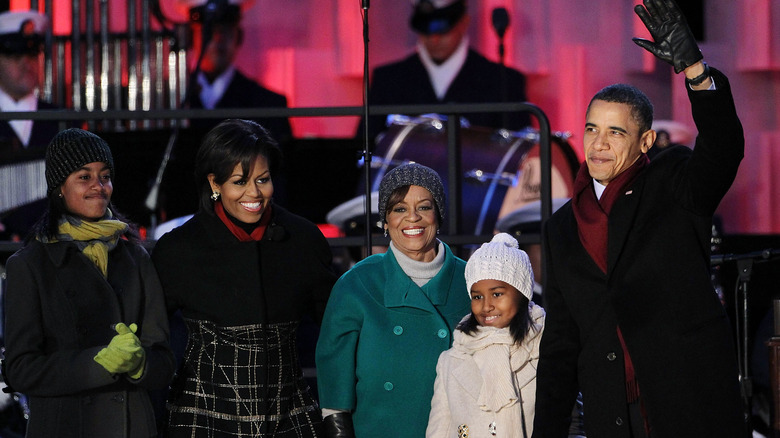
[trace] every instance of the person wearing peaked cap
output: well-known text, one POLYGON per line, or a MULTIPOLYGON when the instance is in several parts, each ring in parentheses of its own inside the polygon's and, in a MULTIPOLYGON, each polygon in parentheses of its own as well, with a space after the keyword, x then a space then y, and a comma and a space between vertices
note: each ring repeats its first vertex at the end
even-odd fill
MULTIPOLYGON (((190 108, 218 109, 262 107, 284 108, 288 105, 286 96, 267 89, 237 69, 234 64, 244 41, 244 32, 241 26, 243 10, 250 3, 243 0, 182 0, 189 8, 189 15, 195 43, 194 48, 202 58, 200 68, 196 75, 191 78, 187 93, 190 108)), ((255 121, 265 127, 282 145, 292 137, 292 131, 288 118, 263 118, 255 121)), ((198 125, 205 133, 218 124, 219 120, 201 120, 198 125)))
POLYGON ((460 319, 469 311, 469 300, 465 293, 464 261, 454 255, 449 246, 437 239, 438 230, 446 210, 444 190, 441 179, 434 170, 416 163, 407 163, 393 169, 382 177, 379 189, 379 209, 382 224, 390 238, 389 250, 385 253, 371 255, 355 265, 338 280, 328 300, 316 349, 319 394, 327 438, 424 437, 433 389, 436 362, 439 354, 452 346, 452 332, 460 319))
MULTIPOLYGON (((251 4, 252 0, 178 0, 179 9, 187 10, 193 41, 193 49, 195 60, 202 56, 200 66, 189 75, 184 106, 194 109, 275 108, 288 108, 288 101, 286 95, 270 90, 239 70, 235 64, 244 41, 242 22, 244 12, 251 4)), ((215 118, 197 119, 184 134, 189 141, 182 141, 179 147, 188 148, 187 152, 174 155, 161 185, 162 199, 161 203, 167 217, 174 218, 195 213, 198 208, 197 195, 189 188, 199 183, 193 180, 192 170, 197 147, 209 131, 223 120, 215 118)), ((277 140, 283 149, 293 136, 288 117, 265 117, 252 120, 269 130, 273 138, 277 140)), ((250 50, 246 56, 256 56, 250 50)))
MULTIPOLYGON (((5 12, 0 15, 0 111, 35 111, 40 107, 47 107, 37 100, 37 94, 40 78, 39 56, 49 21, 45 15, 35 12, 5 12)), ((42 133, 34 131, 33 126, 43 123, 26 120, 17 121, 15 120, 0 126, 0 147, 5 148, 23 149, 28 147, 44 149, 56 132, 49 129, 42 133)))
MULTIPOLYGON (((526 101, 525 78, 519 71, 490 61, 475 50, 469 47, 468 31, 470 23, 467 0, 412 0, 412 13, 408 22, 410 27, 417 35, 416 52, 401 60, 377 67, 373 71, 368 101, 373 105, 458 103, 517 102, 526 101), (506 89, 502 91, 501 80, 502 74, 506 74, 506 89)), ((473 126, 518 130, 530 124, 526 113, 512 113, 504 126, 504 115, 500 113, 473 113, 461 115, 473 126)), ((371 116, 369 120, 369 138, 373 140, 385 127, 386 116, 371 116)), ((358 126, 357 138, 363 136, 363 121, 358 126)))
POLYGON ((139 243, 131 225, 123 219, 112 205, 114 162, 110 148, 102 138, 90 132, 75 128, 61 131, 50 141, 45 158, 48 211, 40 219, 32 236, 8 261, 5 297, 5 356, 3 374, 9 387, 26 395, 29 402, 29 417, 26 433, 28 438, 67 436, 83 438, 100 437, 147 438, 157 435, 157 426, 148 391, 166 389, 174 373, 175 360, 169 345, 169 329, 162 288, 148 253, 139 243))
MULTIPOLYGON (((0 12, 0 111, 11 112, 34 112, 40 109, 49 110, 58 107, 39 99, 38 92, 41 76, 40 56, 46 32, 50 29, 48 16, 32 11, 0 12)), ((0 166, 14 164, 36 160, 42 160, 48 143, 61 128, 59 121, 41 120, 0 120, 0 166)), ((34 222, 45 210, 45 200, 27 199, 18 202, 27 204, 9 211, 0 212, 0 240, 20 240, 26 236, 34 222)))
POLYGON ((534 437, 562 437, 566 433, 564 423, 578 390, 583 397, 586 434, 595 437, 748 437, 750 410, 741 393, 739 370, 733 328, 710 279, 710 255, 713 215, 735 178, 745 151, 745 137, 726 75, 707 65, 681 10, 673 0, 645 0, 633 9, 650 33, 652 40, 634 39, 637 44, 685 75, 678 83, 687 93, 694 122, 699 132, 694 149, 674 145, 651 161, 646 154, 657 136, 652 127, 653 105, 644 93, 629 84, 612 84, 595 93, 586 110, 583 139, 585 162, 577 173, 572 200, 560 208, 545 224, 543 239, 546 271, 544 301, 547 314, 545 332, 540 345, 534 437))

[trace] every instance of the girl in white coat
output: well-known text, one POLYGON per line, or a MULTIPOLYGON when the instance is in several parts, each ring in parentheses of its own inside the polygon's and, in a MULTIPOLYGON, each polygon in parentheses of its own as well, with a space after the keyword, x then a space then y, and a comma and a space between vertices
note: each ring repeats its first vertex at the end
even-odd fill
POLYGON ((454 332, 452 348, 440 354, 437 366, 437 374, 426 436, 447 438, 504 437, 530 437, 532 433, 536 387, 536 368, 539 357, 539 345, 544 325, 545 314, 543 309, 530 301, 534 284, 533 271, 527 254, 518 248, 518 243, 510 234, 502 233, 480 247, 468 260, 465 274, 472 312, 464 317, 454 332))

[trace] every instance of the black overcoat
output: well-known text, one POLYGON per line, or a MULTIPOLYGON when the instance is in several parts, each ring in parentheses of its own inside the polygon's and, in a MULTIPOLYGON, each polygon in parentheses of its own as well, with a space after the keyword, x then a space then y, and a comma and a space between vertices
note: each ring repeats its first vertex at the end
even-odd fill
POLYGON ((27 438, 40 437, 148 437, 156 435, 155 416, 146 390, 166 388, 173 374, 176 362, 168 345, 169 331, 162 290, 153 266, 144 247, 121 240, 109 254, 107 279, 71 242, 43 243, 34 240, 8 259, 5 301, 6 320, 5 325, 6 345, 5 370, 9 385, 28 397, 30 411, 27 438), (116 333, 112 327, 119 322, 138 324, 138 335, 146 351, 145 369, 140 380, 133 380, 125 375, 112 375, 93 359, 97 352, 107 345, 116 333))

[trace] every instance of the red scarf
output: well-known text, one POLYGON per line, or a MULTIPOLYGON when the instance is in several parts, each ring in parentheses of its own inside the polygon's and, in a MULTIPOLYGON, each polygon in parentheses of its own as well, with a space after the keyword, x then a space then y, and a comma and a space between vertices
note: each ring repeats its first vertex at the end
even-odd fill
POLYGON ((572 204, 574 213, 578 226, 579 237, 587 252, 603 272, 607 273, 608 223, 609 214, 616 200, 625 193, 625 189, 632 183, 649 161, 646 155, 642 154, 635 163, 612 180, 606 187, 600 199, 596 199, 592 178, 589 173, 586 162, 582 164, 574 183, 574 193, 572 204))
POLYGON ((229 218, 228 218, 221 201, 219 201, 214 203, 214 211, 223 223, 240 242, 258 241, 261 240, 270 221, 271 215, 271 205, 269 204, 264 211, 256 228, 250 234, 237 225, 229 218))
MULTIPOLYGON (((606 187, 600 199, 597 201, 593 187, 593 180, 588 171, 587 163, 583 163, 575 180, 574 196, 572 202, 573 210, 578 226, 579 238, 588 253, 602 271, 606 274, 608 267, 608 218, 612 208, 619 197, 625 194, 625 189, 629 187, 644 168, 649 162, 646 154, 642 154, 635 163, 612 180, 606 187)), ((617 332, 624 355, 627 398, 628 403, 636 401, 639 397, 639 390, 632 361, 619 327, 617 327, 617 332)))

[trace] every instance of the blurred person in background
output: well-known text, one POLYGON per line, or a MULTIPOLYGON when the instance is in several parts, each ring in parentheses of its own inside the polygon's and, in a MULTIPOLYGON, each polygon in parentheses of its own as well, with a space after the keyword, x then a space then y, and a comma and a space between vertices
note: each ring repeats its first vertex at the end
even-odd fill
MULTIPOLYGON (((468 30, 471 21, 467 9, 467 0, 412 0, 413 11, 408 24, 418 37, 416 52, 401 60, 375 68, 372 75, 368 101, 373 105, 510 102, 526 101, 525 76, 517 70, 492 62, 469 46, 468 30)), ((473 126, 518 130, 530 124, 527 113, 511 113, 504 120, 504 113, 461 114, 473 126)), ((369 139, 373 141, 377 135, 385 129, 386 116, 378 115, 369 118, 369 139)), ((358 126, 358 137, 362 136, 363 121, 358 126)))
MULTIPOLYGON (((55 109, 55 106, 39 99, 39 88, 41 77, 41 53, 45 36, 50 24, 47 16, 34 11, 0 12, 0 112, 34 112, 40 109, 55 109)), ((0 120, 0 168, 9 165, 44 159, 46 147, 59 130, 59 122, 39 120, 0 120)), ((16 208, 0 212, 0 240, 23 240, 31 227, 46 209, 47 202, 42 195, 40 198, 25 200, 16 208)), ((39 177, 42 186, 46 185, 42 171, 39 177)), ((12 190, 7 187, 3 190, 12 190)))

